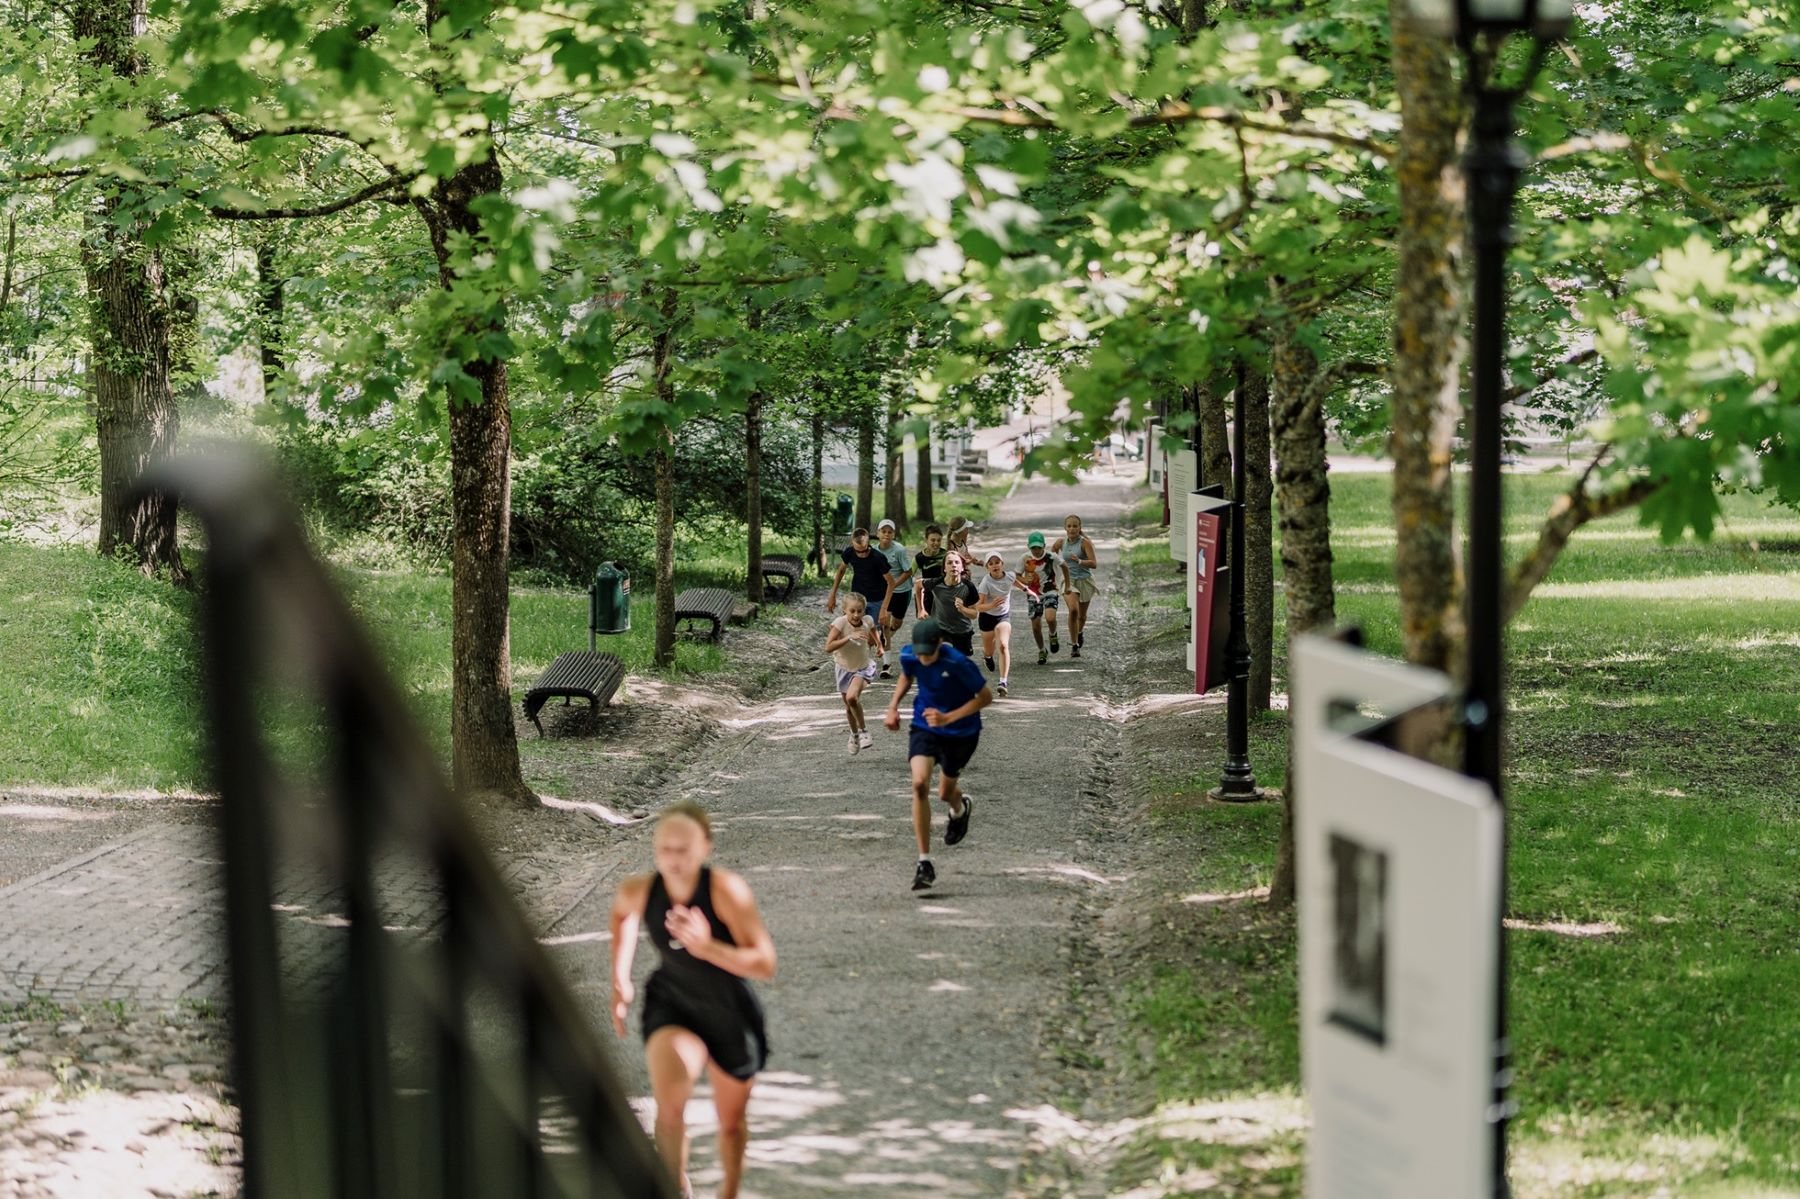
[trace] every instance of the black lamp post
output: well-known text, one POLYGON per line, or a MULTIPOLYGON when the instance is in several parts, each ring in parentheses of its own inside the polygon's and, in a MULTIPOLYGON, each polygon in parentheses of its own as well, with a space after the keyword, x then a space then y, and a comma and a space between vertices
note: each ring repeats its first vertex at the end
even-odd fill
MULTIPOLYGON (((1502 750, 1504 567, 1502 549, 1503 505, 1501 474, 1505 347, 1506 255, 1513 242, 1512 209, 1519 182, 1529 161, 1515 139, 1514 105, 1534 79, 1550 47, 1567 31, 1572 19, 1572 0, 1407 0, 1415 26, 1454 37, 1467 62, 1467 89, 1473 106, 1471 132, 1465 157, 1471 243, 1474 253, 1471 461, 1467 604, 1468 675, 1463 710, 1465 729, 1464 773, 1487 782, 1504 805, 1502 750), (1531 38, 1531 56, 1524 72, 1501 84, 1494 77, 1502 45, 1515 34, 1531 38)), ((1514 1107, 1508 1093, 1511 1076, 1507 1023, 1507 963, 1505 930, 1502 922, 1497 980, 1494 1097, 1488 1113, 1494 1132, 1494 1196, 1506 1197, 1506 1125, 1514 1107)), ((1502 918, 1506 909, 1506 842, 1503 822, 1500 877, 1502 918)))
POLYGON ((1248 689, 1252 655, 1247 635, 1245 608, 1245 560, 1246 468, 1244 404, 1245 368, 1240 358, 1236 370, 1233 422, 1233 502, 1230 521, 1231 564, 1230 569, 1230 627, 1225 651, 1230 665, 1227 699, 1227 757, 1219 786, 1208 793, 1211 799, 1227 802, 1250 802, 1264 799, 1248 757, 1248 689))

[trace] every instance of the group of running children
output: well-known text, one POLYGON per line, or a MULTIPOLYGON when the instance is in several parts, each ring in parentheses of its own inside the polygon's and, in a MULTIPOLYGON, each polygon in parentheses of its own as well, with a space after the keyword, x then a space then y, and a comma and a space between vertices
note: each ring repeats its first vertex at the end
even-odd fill
MULTIPOLYGON (((866 528, 853 531, 825 607, 835 615, 846 572, 851 587, 826 636, 849 726, 852 756, 871 744, 860 696, 878 678, 892 678, 889 654, 912 605, 918 613, 909 642, 897 655, 902 676, 885 711, 884 726, 898 732, 900 701, 916 686, 908 753, 912 787, 912 820, 920 854, 911 889, 926 890, 937 881, 930 850, 930 782, 934 768, 942 772, 939 799, 950 809, 944 844, 957 845, 967 834, 974 804, 958 783, 980 740, 981 710, 1009 691, 1011 594, 1024 591, 1041 666, 1061 650, 1056 613, 1065 600, 1071 657, 1080 658, 1098 558, 1078 516, 1070 516, 1053 545, 1033 531, 1015 570, 997 549, 978 556, 969 547, 971 524, 958 516, 947 530, 927 525, 923 548, 914 554, 899 542, 892 520, 880 521, 874 545, 866 528), (993 687, 973 660, 976 631, 993 687)), ((703 1071, 709 1075, 717 1117, 722 1199, 737 1199, 749 1133, 746 1115, 753 1079, 767 1061, 768 1041, 762 1008, 749 980, 774 977, 775 947, 745 880, 735 873, 706 866, 713 847, 709 815, 697 804, 682 800, 662 810, 652 841, 656 872, 627 879, 616 892, 611 919, 613 1024, 621 1037, 634 992, 631 976, 640 928, 647 929, 660 961, 645 986, 642 1029, 655 1104, 655 1141, 683 1196, 692 1195, 687 1176, 686 1106, 703 1071)))

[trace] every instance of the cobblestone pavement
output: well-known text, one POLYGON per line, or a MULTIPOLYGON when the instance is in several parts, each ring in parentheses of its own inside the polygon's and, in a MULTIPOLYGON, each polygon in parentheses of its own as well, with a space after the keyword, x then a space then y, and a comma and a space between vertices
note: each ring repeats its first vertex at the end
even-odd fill
MULTIPOLYGON (((21 1004, 34 997, 62 1005, 126 1001, 148 1008, 187 1002, 224 1003, 227 989, 223 944, 224 885, 213 829, 202 825, 156 825, 77 857, 0 890, 0 1005, 21 1004)), ((324 968, 334 957, 332 940, 344 925, 337 894, 318 880, 293 873, 280 888, 281 931, 295 975, 322 983, 330 977, 324 968)), ((526 856, 511 859, 502 871, 531 908, 551 923, 596 884, 592 873, 579 861, 526 856)), ((383 913, 391 926, 422 933, 437 925, 437 891, 422 866, 399 865, 383 872, 383 913)))

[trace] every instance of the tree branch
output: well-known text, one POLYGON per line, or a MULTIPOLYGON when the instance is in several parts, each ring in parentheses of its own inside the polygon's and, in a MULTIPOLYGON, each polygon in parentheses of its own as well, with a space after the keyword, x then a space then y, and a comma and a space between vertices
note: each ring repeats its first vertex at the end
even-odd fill
POLYGON ((319 205, 304 207, 270 208, 251 210, 209 205, 207 211, 216 218, 230 220, 259 220, 300 219, 331 215, 404 186, 419 176, 417 172, 388 177, 347 196, 319 205))
POLYGON ((1547 575, 1575 532, 1585 524, 1636 506, 1666 485, 1666 480, 1640 477, 1599 496, 1590 495, 1585 488, 1589 478, 1611 447, 1605 445, 1570 490, 1555 501, 1541 528, 1536 545, 1513 569, 1504 598, 1503 621, 1509 623, 1524 607, 1534 589, 1547 575))
MULTIPOLYGON (((1505 392, 1505 402, 1515 402, 1532 394, 1550 380, 1545 378, 1526 383, 1514 384, 1505 392)), ((1592 346, 1567 355, 1556 365, 1559 371, 1594 360, 1600 355, 1597 348, 1592 346)))
MULTIPOLYGON (((1183 102, 1166 102, 1154 112, 1131 117, 1127 122, 1128 128, 1139 129, 1176 125, 1199 121, 1215 122, 1225 126, 1303 140, 1321 141, 1395 158, 1397 154, 1395 146, 1371 137, 1297 122, 1259 119, 1241 110, 1220 106, 1193 107, 1183 102)), ((996 109, 952 106, 944 110, 970 121, 1026 128, 1060 128, 1057 121, 1012 107, 996 109)))
POLYGON ((1341 360, 1319 370, 1305 386, 1302 409, 1319 403, 1340 383, 1353 376, 1370 376, 1385 377, 1388 369, 1385 363, 1362 360, 1341 360))

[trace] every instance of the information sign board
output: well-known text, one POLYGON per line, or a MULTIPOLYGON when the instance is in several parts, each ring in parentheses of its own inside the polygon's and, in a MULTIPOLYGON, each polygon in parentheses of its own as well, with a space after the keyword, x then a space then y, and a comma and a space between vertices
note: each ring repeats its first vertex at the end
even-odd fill
POLYGON ((1293 653, 1296 774, 1302 800, 1294 807, 1299 899, 1302 1066, 1313 1117, 1305 1193, 1312 1199, 1390 1199, 1395 1196, 1429 1196, 1433 1199, 1490 1199, 1493 1176, 1493 1047, 1500 912, 1501 812, 1488 785, 1365 739, 1370 726, 1451 694, 1449 678, 1319 638, 1297 638, 1293 653))
POLYGON ((1205 694, 1209 683, 1212 643, 1226 512, 1233 506, 1229 500, 1194 491, 1187 498, 1187 508, 1190 514, 1190 546, 1186 561, 1189 584, 1187 598, 1190 609, 1190 643, 1188 649, 1188 665, 1194 672, 1195 694, 1205 694))
POLYGON ((1188 494, 1197 486, 1197 462, 1194 450, 1187 448, 1168 451, 1166 475, 1170 557, 1176 561, 1186 563, 1191 535, 1187 509, 1188 494))

